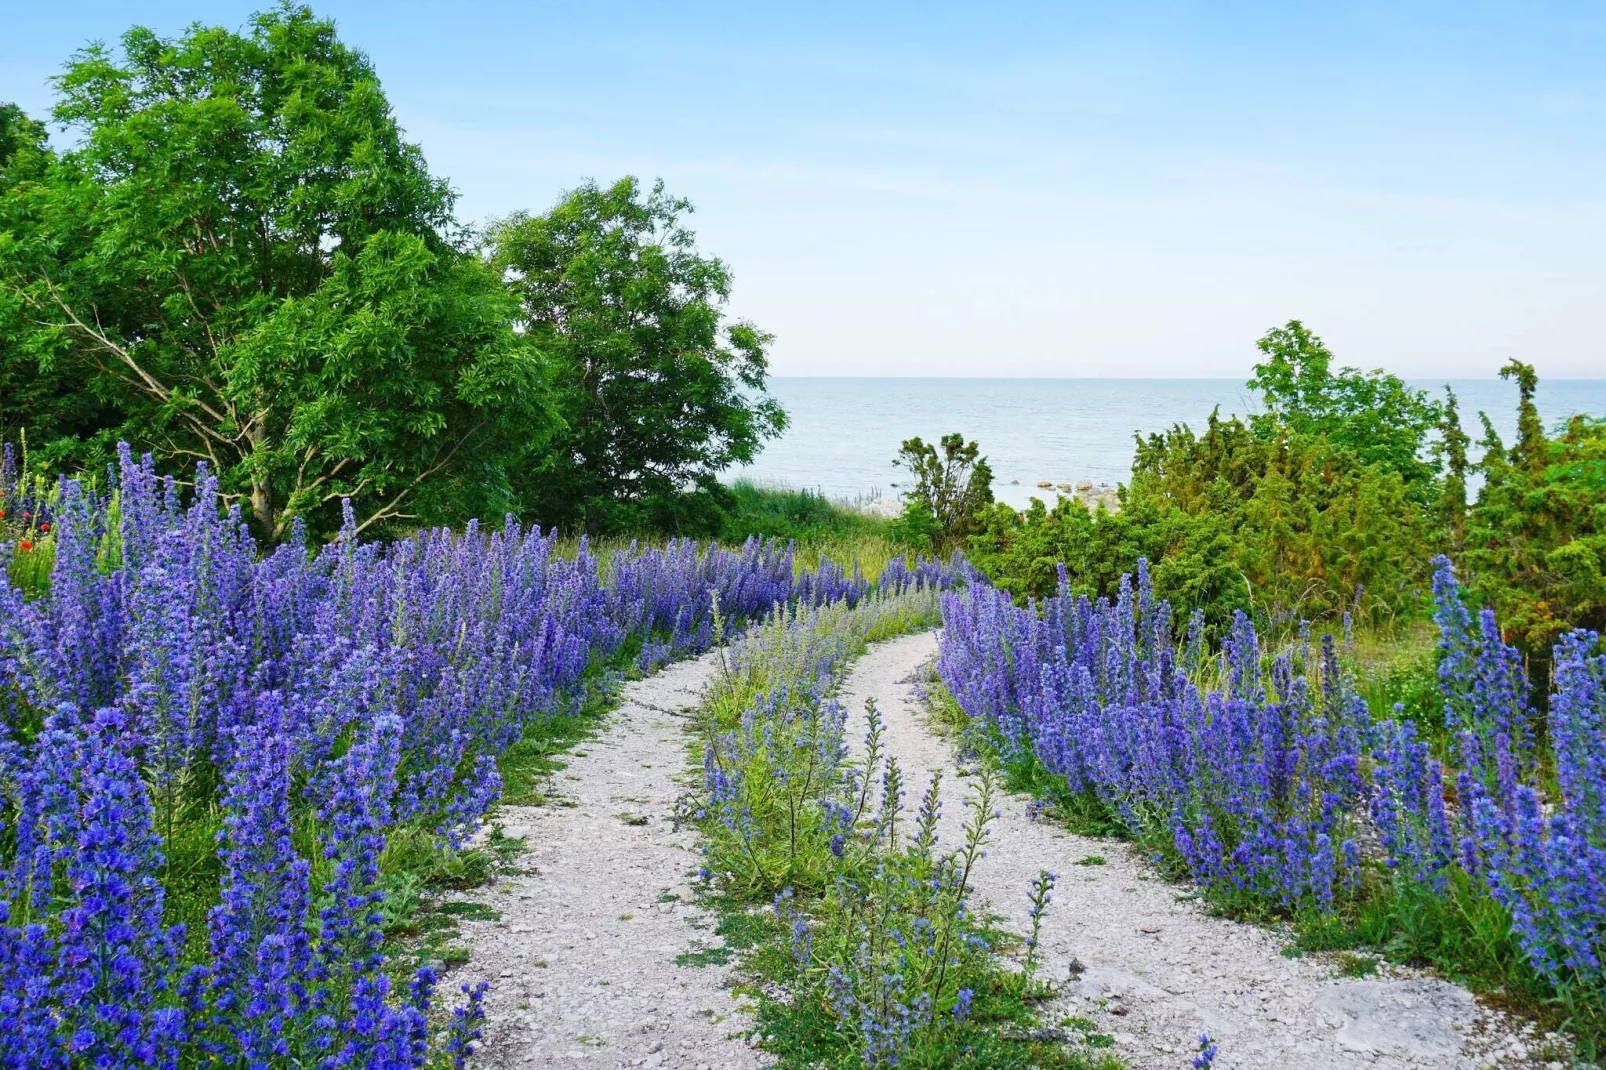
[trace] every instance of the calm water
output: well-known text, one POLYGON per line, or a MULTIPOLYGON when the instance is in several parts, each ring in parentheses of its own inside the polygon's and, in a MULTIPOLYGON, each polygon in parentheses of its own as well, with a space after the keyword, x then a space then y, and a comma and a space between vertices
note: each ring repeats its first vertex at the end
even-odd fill
MULTIPOLYGON (((918 435, 930 441, 955 430, 979 442, 994 469, 996 497, 1022 507, 1030 497, 1054 494, 1034 487, 1037 482, 1072 483, 1083 478, 1114 484, 1127 479, 1133 454, 1133 433, 1159 431, 1179 422, 1201 427, 1214 406, 1226 414, 1255 412, 1254 396, 1240 380, 776 378, 770 388, 790 414, 792 426, 781 439, 770 443, 755 464, 728 473, 768 484, 819 490, 834 497, 896 496, 902 472, 891 463, 903 439, 918 435)), ((1480 434, 1476 411, 1487 411, 1508 443, 1515 433, 1515 385, 1495 379, 1451 381, 1461 403, 1464 425, 1475 440, 1480 434)), ((1579 411, 1606 417, 1606 380, 1541 380, 1537 403, 1548 425, 1579 411)), ((1438 392, 1443 381, 1420 381, 1412 384, 1438 392)))

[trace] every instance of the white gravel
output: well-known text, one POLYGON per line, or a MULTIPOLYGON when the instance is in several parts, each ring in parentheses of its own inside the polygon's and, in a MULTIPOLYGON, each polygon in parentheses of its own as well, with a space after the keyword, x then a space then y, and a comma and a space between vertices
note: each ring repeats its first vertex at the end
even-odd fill
MULTIPOLYGON (((1159 878, 1133 849, 1117 841, 1086 838, 1026 818, 1026 796, 1005 794, 986 857, 975 873, 977 893, 1017 931, 1024 929, 1028 882, 1043 868, 1061 875, 1043 932, 1044 977, 1066 981, 1061 996, 1045 1007, 1050 1025, 1070 1015, 1088 1018, 1115 1041, 1114 1052, 1134 1068, 1188 1066, 1200 1032, 1208 1032, 1220 1045, 1216 1067, 1291 1070, 1563 1066, 1536 1054, 1547 1047, 1531 1028, 1476 1004, 1464 990, 1444 982, 1390 969, 1365 982, 1343 978, 1325 957, 1285 958, 1287 940, 1270 930, 1210 916, 1178 886, 1159 878), (1102 856, 1103 865, 1077 864, 1090 856, 1102 856), (1086 968, 1072 974, 1073 959, 1086 968)), ((839 696, 850 711, 849 743, 862 755, 865 698, 874 697, 884 718, 886 750, 899 759, 911 807, 936 769, 945 770, 942 841, 957 845, 963 797, 974 781, 957 775, 951 745, 928 728, 910 686, 910 675, 935 653, 937 635, 927 632, 875 646, 857 663, 839 696)))
POLYGON ((677 966, 676 955, 723 943, 713 932, 713 918, 693 904, 690 887, 700 863, 694 829, 673 830, 670 819, 686 767, 686 717, 698 704, 715 663, 712 656, 673 665, 627 687, 599 737, 582 744, 553 782, 564 801, 539 807, 501 807, 495 818, 511 836, 525 836, 530 850, 518 861, 524 872, 473 898, 501 913, 500 921, 463 923, 473 959, 458 975, 491 979, 485 1035, 473 1065, 498 1068, 572 1066, 694 1068, 740 1068, 764 1066, 763 1056, 745 1043, 754 1026, 729 992, 730 966, 677 966))

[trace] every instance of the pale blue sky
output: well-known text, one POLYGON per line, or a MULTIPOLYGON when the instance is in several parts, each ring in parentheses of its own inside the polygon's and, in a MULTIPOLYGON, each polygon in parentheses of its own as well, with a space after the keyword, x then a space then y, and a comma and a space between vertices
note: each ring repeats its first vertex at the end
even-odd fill
MULTIPOLYGON (((735 268, 735 310, 776 334, 775 369, 779 374, 1243 376, 1264 328, 1296 316, 1313 325, 1345 361, 1415 376, 1484 376, 1516 354, 1550 377, 1606 376, 1599 310, 1606 281, 1606 3, 812 4, 668 4, 363 3, 344 0, 314 5, 372 57, 405 127, 457 189, 469 219, 546 206, 581 178, 658 177, 695 202, 701 243, 735 268)), ((46 81, 73 48, 140 22, 170 34, 194 19, 239 26, 257 3, 160 1, 0 3, 0 95, 39 113, 51 99, 46 81)))

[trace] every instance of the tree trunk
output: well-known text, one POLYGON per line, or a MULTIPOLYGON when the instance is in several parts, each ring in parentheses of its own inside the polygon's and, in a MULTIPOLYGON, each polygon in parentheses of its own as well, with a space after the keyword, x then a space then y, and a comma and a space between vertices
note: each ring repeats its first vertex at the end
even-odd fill
POLYGON ((250 499, 254 525, 261 536, 268 540, 274 540, 276 535, 277 511, 274 506, 272 492, 265 479, 253 480, 250 499))

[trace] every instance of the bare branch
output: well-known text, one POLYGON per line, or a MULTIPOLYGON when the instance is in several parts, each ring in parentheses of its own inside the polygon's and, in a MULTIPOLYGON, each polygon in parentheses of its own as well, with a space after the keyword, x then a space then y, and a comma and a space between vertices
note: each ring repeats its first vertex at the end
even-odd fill
POLYGON ((396 510, 401 501, 414 490, 423 481, 449 464, 460 448, 484 426, 484 420, 467 432, 438 462, 420 473, 388 502, 357 527, 358 534, 381 519, 401 519, 406 518, 396 510))
MULTIPOLYGON (((46 280, 51 296, 73 326, 94 341, 105 351, 114 354, 137 378, 140 386, 164 402, 171 401, 174 392, 142 367, 127 349, 112 341, 105 333, 97 317, 93 327, 83 321, 60 295, 53 283, 46 280)), ((232 445, 229 439, 191 414, 180 409, 180 414, 203 436, 227 445, 232 445)), ((224 422, 224 417, 203 401, 194 398, 194 404, 219 424, 224 422)))

